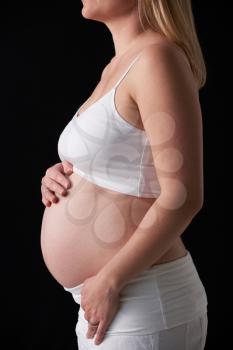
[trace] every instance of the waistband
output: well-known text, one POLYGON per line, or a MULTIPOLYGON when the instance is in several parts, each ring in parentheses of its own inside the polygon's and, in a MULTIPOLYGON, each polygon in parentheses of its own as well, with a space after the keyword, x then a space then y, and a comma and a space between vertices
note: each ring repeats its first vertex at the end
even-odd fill
MULTIPOLYGON (((188 249, 185 250, 187 251, 186 255, 172 261, 167 262, 155 265, 138 274, 135 278, 131 279, 127 284, 127 285, 136 281, 142 278, 147 277, 151 275, 155 276, 155 275, 164 273, 168 272, 173 269, 176 268, 182 267, 184 265, 189 264, 193 264, 194 263, 191 255, 188 249)), ((76 295, 80 295, 82 287, 83 287, 84 283, 82 283, 78 285, 73 287, 67 288, 69 287, 63 287, 66 291, 71 292, 71 293, 76 295)))
MULTIPOLYGON (((166 329, 191 320, 207 311, 207 304, 208 302, 204 287, 200 279, 199 275, 188 249, 186 255, 171 261, 155 265, 141 272, 134 278, 130 279, 122 289, 120 293, 121 308, 115 317, 106 334, 112 335, 117 334, 149 334, 159 330, 166 329)), ((79 311, 79 316, 76 331, 85 334, 88 324, 84 316, 85 311, 80 306, 79 311)), ((84 282, 74 287, 68 288, 64 287, 65 290, 71 292, 74 300, 77 304, 81 304, 81 290, 84 282)))

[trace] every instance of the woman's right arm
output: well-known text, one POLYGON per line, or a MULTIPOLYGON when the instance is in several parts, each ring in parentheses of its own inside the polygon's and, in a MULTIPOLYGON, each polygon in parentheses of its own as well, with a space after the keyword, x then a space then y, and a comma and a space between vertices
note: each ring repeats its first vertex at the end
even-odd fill
POLYGON ((52 166, 47 169, 45 174, 42 178, 41 183, 41 187, 42 201, 45 206, 50 207, 52 203, 57 203, 59 199, 58 198, 55 193, 58 193, 65 196, 67 193, 67 189, 70 187, 71 183, 67 175, 70 175, 73 171, 73 165, 67 161, 63 161, 52 166))

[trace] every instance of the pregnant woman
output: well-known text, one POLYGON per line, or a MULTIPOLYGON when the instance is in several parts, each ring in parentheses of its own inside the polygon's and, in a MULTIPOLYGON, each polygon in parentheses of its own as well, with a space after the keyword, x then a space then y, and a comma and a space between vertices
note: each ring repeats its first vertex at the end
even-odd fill
POLYGON ((207 332, 207 296, 191 255, 184 245, 181 236, 203 205, 203 159, 202 118, 198 92, 205 82, 205 65, 195 29, 190 0, 84 0, 82 10, 83 18, 103 22, 112 34, 116 54, 104 69, 100 80, 92 94, 68 122, 58 139, 58 153, 61 161, 48 169, 42 179, 42 200, 46 207, 43 216, 41 231, 41 247, 45 263, 53 276, 73 297, 80 306, 76 331, 79 350, 89 349, 118 350, 204 350, 207 332))

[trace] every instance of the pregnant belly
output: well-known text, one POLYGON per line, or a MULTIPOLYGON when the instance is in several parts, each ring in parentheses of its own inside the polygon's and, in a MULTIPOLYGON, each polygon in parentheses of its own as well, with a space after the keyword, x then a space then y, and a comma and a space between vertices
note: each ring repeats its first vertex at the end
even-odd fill
POLYGON ((118 251, 127 241, 133 233, 149 208, 155 200, 155 198, 139 198, 104 189, 82 178, 77 174, 73 173, 70 177, 72 185, 67 197, 59 196, 59 202, 45 208, 42 221, 41 230, 41 246, 43 258, 48 269, 55 279, 62 285, 66 287, 72 287, 81 283, 88 277, 96 274, 118 251))

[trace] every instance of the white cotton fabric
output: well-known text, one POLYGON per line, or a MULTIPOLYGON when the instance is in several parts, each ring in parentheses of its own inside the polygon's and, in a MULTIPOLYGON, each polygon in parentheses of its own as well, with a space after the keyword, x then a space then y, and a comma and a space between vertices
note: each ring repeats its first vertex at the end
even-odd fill
MULTIPOLYGON (((78 320, 76 327, 79 349, 81 350, 85 349, 120 350, 124 349, 133 350, 203 350, 207 332, 207 308, 208 302, 206 292, 189 251, 187 251, 187 255, 167 263, 155 265, 149 269, 141 273, 135 278, 129 281, 121 291, 121 306, 107 330, 103 342, 99 345, 94 345, 93 339, 87 339, 86 335, 88 328, 88 323, 84 316, 84 311, 81 306, 79 307, 78 320)), ((80 304, 81 298, 80 292, 83 284, 70 288, 63 288, 71 293, 75 301, 80 304)))
POLYGON ((58 141, 58 153, 61 161, 66 160, 73 164, 73 171, 89 181, 101 187, 138 197, 158 197, 161 191, 154 165, 151 149, 148 138, 144 130, 137 128, 124 119, 118 112, 115 105, 115 92, 117 87, 139 57, 141 53, 136 56, 127 69, 112 89, 80 114, 78 114, 79 109, 63 130, 58 141))

